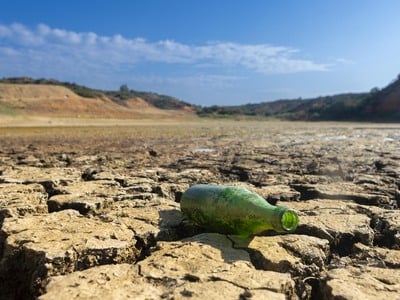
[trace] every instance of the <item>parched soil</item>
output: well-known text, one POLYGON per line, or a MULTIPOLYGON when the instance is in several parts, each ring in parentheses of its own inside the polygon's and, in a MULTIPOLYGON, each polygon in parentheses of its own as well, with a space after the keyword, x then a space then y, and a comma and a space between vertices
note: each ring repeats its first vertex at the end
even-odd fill
POLYGON ((221 299, 397 299, 400 291, 400 125, 370 124, 302 123, 194 120, 185 123, 161 122, 121 126, 29 127, 0 128, 0 299, 221 299), (182 193, 190 186, 196 183, 234 185, 241 185, 261 195, 270 203, 289 207, 298 211, 300 219, 299 227, 294 234, 279 235, 269 232, 244 240, 234 236, 210 232, 192 225, 180 212, 179 203, 182 193))

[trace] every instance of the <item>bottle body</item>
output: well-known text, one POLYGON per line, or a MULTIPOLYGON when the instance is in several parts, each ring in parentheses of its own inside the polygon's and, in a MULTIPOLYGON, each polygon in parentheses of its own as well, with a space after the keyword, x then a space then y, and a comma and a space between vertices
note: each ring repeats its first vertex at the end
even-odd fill
POLYGON ((291 232, 296 229, 298 222, 298 216, 294 211, 281 206, 273 206, 260 196, 242 187, 232 186, 200 185, 194 185, 187 190, 182 196, 181 201, 181 211, 195 224, 216 232, 246 236, 259 233, 266 230, 273 230, 279 232, 291 232))

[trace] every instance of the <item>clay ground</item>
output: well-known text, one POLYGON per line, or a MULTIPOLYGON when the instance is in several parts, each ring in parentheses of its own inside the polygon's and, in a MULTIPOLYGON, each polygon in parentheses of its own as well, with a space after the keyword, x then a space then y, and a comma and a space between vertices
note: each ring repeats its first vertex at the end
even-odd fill
POLYGON ((0 299, 9 299, 155 299, 399 299, 400 287, 400 125, 386 124, 301 123, 199 120, 184 123, 160 121, 131 124, 94 122, 89 126, 55 126, 47 121, 36 123, 45 127, 0 127, 0 299), (193 226, 182 217, 179 208, 180 195, 191 185, 197 183, 243 185, 265 197, 271 203, 290 207, 299 211, 300 223, 296 233, 285 235, 264 234, 244 241, 232 236, 206 232, 193 226))

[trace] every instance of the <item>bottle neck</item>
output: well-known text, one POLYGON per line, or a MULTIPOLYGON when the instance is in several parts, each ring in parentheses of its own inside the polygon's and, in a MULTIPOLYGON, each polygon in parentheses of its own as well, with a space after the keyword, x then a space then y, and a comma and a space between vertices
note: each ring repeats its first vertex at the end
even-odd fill
POLYGON ((237 188, 236 194, 239 206, 243 205, 242 210, 249 210, 256 213, 258 220, 258 232, 264 231, 272 228, 275 232, 285 233, 293 232, 297 228, 298 222, 298 216, 296 212, 283 206, 276 206, 272 205, 259 195, 251 192, 246 189, 242 188, 237 188), (244 198, 247 201, 243 201, 244 198))
POLYGON ((264 231, 270 229, 272 229, 277 232, 282 233, 288 233, 292 232, 297 228, 298 222, 298 216, 296 212, 292 210, 282 206, 272 206, 268 205, 268 209, 263 209, 259 210, 258 217, 260 221, 260 226, 258 232, 264 231))

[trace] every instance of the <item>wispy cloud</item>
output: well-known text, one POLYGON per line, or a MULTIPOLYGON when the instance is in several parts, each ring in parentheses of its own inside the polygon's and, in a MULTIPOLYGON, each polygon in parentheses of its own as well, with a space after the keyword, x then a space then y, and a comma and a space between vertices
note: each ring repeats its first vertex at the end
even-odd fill
POLYGON ((345 58, 336 58, 335 61, 336 64, 347 65, 353 65, 357 63, 353 60, 345 58))
POLYGON ((182 64, 190 66, 240 67, 246 70, 267 74, 318 71, 325 71, 329 69, 329 65, 302 58, 300 50, 289 47, 264 44, 244 44, 229 42, 208 42, 202 45, 189 45, 171 40, 149 41, 143 38, 127 38, 121 35, 107 36, 102 36, 92 32, 77 32, 51 27, 41 24, 34 28, 30 28, 18 23, 8 25, 0 25, 0 72, 11 68, 33 70, 48 70, 54 68, 68 72, 90 68, 92 72, 105 70, 116 71, 128 67, 134 69, 137 64, 146 62, 168 64, 182 64))

